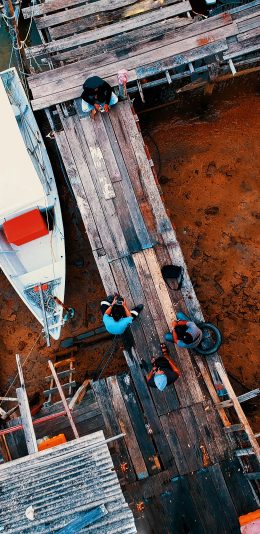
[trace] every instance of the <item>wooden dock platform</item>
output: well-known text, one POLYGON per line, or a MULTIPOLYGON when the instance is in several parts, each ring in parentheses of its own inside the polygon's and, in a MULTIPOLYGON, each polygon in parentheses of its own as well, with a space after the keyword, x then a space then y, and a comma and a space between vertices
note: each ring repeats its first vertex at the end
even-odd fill
POLYGON ((50 114, 55 119, 54 135, 87 232, 104 287, 104 293, 118 292, 126 297, 129 307, 142 302, 145 308, 131 327, 135 347, 124 350, 130 374, 93 382, 92 386, 103 418, 106 438, 125 431, 125 440, 113 445, 115 467, 140 523, 140 532, 153 532, 152 526, 156 513, 162 520, 162 527, 156 526, 156 532, 190 532, 208 532, 206 525, 210 525, 210 532, 239 532, 237 515, 256 508, 256 498, 235 453, 241 441, 241 432, 227 433, 225 429, 230 424, 224 409, 216 406, 220 403, 214 384, 219 379, 214 364, 220 360, 217 354, 206 360, 192 352, 173 346, 169 347, 172 356, 181 371, 181 377, 163 392, 148 388, 140 363, 142 358, 148 363, 152 355, 160 356, 160 344, 178 310, 198 319, 203 317, 187 272, 179 244, 163 203, 151 162, 138 127, 138 119, 129 101, 121 102, 107 114, 98 114, 94 122, 82 113, 77 101, 67 108, 58 107, 59 116, 50 114), (181 265, 185 268, 183 291, 170 291, 161 274, 161 266, 170 263, 181 265), (220 511, 224 508, 229 519, 220 511))
MULTIPOLYGON (((91 3, 69 0, 50 0, 35 6, 33 14, 42 38, 42 44, 27 50, 28 58, 44 56, 52 70, 30 76, 29 82, 34 110, 48 108, 47 113, 62 160, 79 208, 104 287, 104 294, 119 293, 125 297, 129 306, 144 303, 143 311, 131 327, 133 346, 126 347, 124 351, 130 374, 92 382, 97 416, 107 437, 123 432, 126 438, 112 445, 114 464, 128 500, 134 511, 140 533, 212 534, 239 532, 238 515, 254 510, 259 504, 250 480, 244 476, 242 460, 236 456, 236 449, 249 444, 242 428, 227 432, 230 422, 216 392, 215 383, 219 380, 215 365, 222 362, 217 354, 205 359, 190 351, 173 346, 168 348, 181 372, 181 377, 164 392, 149 389, 140 362, 161 354, 160 343, 178 311, 184 311, 196 320, 202 320, 203 316, 188 274, 179 243, 163 203, 152 162, 138 127, 138 119, 129 100, 121 102, 107 114, 97 114, 95 122, 82 113, 79 99, 82 84, 88 74, 95 73, 117 86, 117 70, 123 67, 128 69, 130 85, 142 80, 162 75, 165 80, 178 75, 177 66, 188 67, 190 76, 194 61, 202 61, 200 68, 208 69, 212 63, 227 64, 230 71, 229 54, 239 58, 250 42, 256 51, 260 44, 256 28, 258 1, 252 2, 246 13, 241 10, 197 22, 187 17, 190 7, 189 1, 177 2, 170 0, 160 9, 160 2, 153 2, 155 9, 138 15, 131 11, 139 3, 129 0, 100 0, 91 3), (184 281, 182 291, 170 291, 161 274, 161 267, 167 264, 183 265, 184 281), (121 16, 126 8, 130 10, 123 21, 121 16), (237 39, 242 33, 247 37, 243 40, 237 39)), ((258 462, 252 453, 246 460, 248 469, 256 471, 258 462)), ((31 7, 25 13, 32 14, 31 7)))
POLYGON ((260 0, 255 0, 250 3, 201 21, 190 16, 192 9, 189 1, 169 0, 143 0, 139 2, 135 0, 99 0, 91 3, 81 0, 52 0, 22 10, 25 17, 33 16, 41 38, 42 44, 25 49, 27 56, 37 70, 48 65, 50 70, 29 76, 29 83, 33 96, 32 105, 35 110, 41 109, 79 97, 82 91, 82 85, 88 75, 94 73, 105 79, 113 86, 118 86, 117 72, 121 69, 128 69, 128 92, 139 91, 144 101, 146 88, 181 80, 199 83, 208 82, 213 83, 218 79, 236 76, 259 68, 260 28, 259 22, 260 12, 260 0))

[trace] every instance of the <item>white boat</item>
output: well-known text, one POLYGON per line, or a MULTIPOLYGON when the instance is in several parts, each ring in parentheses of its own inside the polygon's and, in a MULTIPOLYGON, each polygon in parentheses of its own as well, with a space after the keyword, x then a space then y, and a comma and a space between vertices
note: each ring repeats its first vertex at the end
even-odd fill
POLYGON ((58 340, 63 323, 63 307, 55 300, 55 296, 63 303, 65 288, 65 250, 63 225, 59 199, 54 176, 45 145, 16 69, 12 68, 0 73, 0 151, 1 155, 0 172, 0 267, 21 298, 42 325, 49 346, 50 336, 58 340))

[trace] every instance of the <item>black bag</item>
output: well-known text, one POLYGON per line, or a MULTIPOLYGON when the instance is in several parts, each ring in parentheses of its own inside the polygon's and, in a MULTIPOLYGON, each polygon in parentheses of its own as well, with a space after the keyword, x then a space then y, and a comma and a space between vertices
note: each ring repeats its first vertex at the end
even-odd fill
POLYGON ((170 265, 166 265, 161 268, 161 272, 164 280, 168 286, 171 290, 180 290, 182 286, 184 271, 183 267, 182 266, 170 265), (172 287, 168 282, 170 279, 175 281, 175 287, 172 287))

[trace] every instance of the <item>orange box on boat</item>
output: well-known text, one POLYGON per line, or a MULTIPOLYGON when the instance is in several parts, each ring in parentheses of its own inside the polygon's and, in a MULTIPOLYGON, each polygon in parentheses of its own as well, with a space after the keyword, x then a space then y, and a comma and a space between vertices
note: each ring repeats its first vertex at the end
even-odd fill
POLYGON ((60 434, 56 436, 54 436, 52 437, 42 441, 38 446, 38 451, 42 451, 44 450, 67 442, 67 440, 64 434, 60 434))
POLYGON ((44 236, 48 234, 48 228, 45 220, 42 214, 38 208, 26 213, 4 222, 3 225, 5 235, 9 243, 19 246, 44 236))
POLYGON ((240 525, 241 526, 245 525, 253 521, 260 519, 260 509, 257 509, 256 511, 248 513, 249 514, 244 515, 239 517, 239 521, 240 525))

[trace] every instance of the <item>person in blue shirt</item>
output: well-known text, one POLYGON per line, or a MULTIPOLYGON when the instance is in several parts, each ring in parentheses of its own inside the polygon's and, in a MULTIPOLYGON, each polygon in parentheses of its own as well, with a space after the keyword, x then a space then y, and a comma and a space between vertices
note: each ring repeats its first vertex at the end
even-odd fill
POLYGON ((114 296, 109 295, 106 299, 101 302, 101 311, 103 315, 103 322, 105 326, 107 331, 111 334, 116 335, 122 335, 130 324, 138 317, 143 308, 142 304, 137 305, 136 307, 131 310, 129 310, 124 299, 118 295, 114 296))

